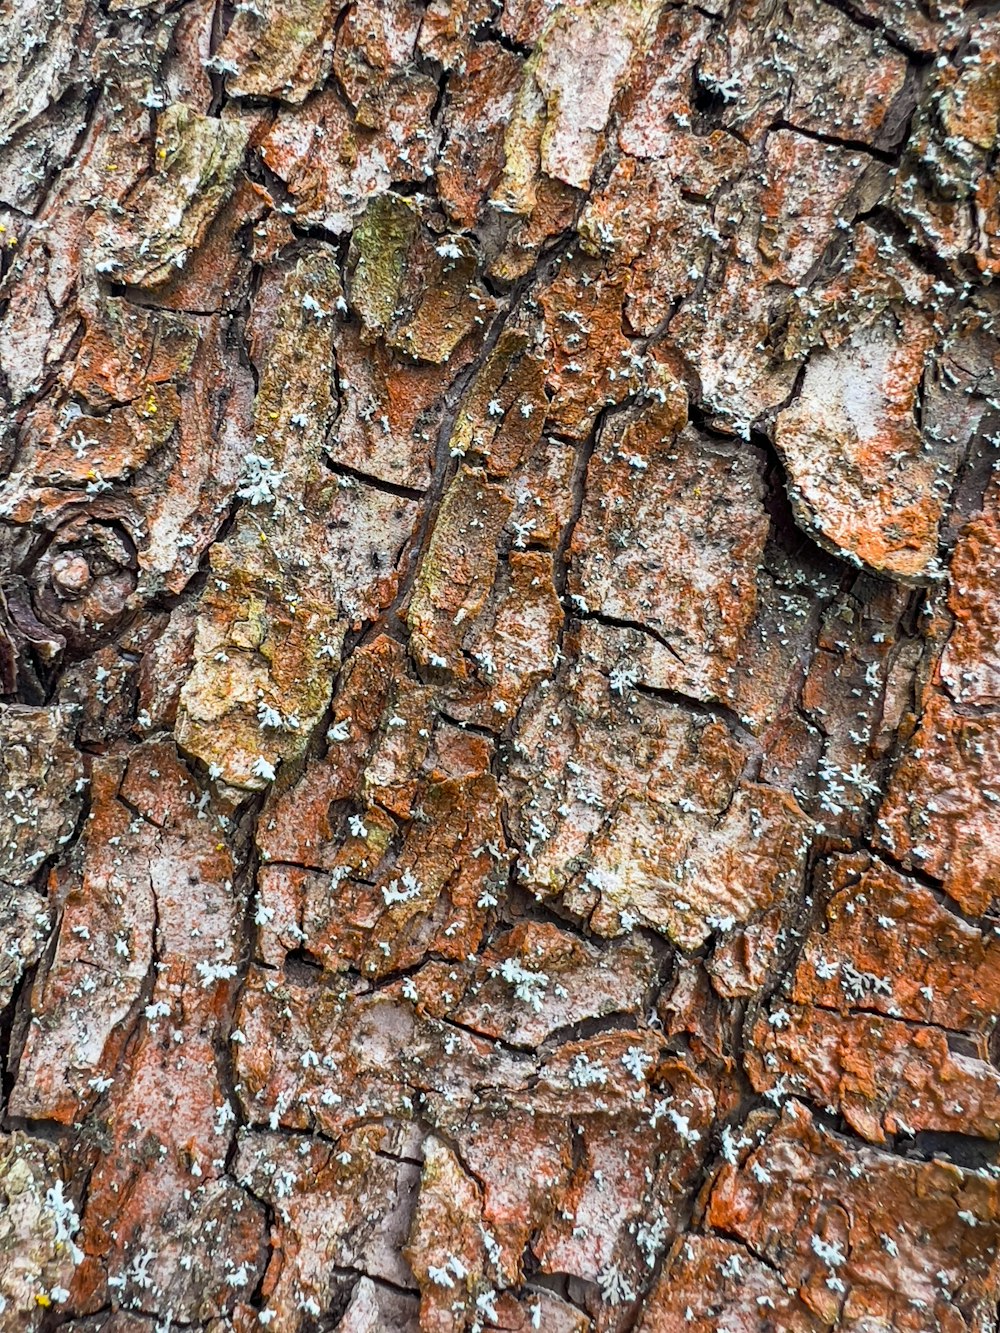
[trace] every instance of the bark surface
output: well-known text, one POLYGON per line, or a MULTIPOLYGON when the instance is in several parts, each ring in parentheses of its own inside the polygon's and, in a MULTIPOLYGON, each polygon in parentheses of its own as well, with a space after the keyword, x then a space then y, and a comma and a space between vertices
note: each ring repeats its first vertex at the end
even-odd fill
POLYGON ((1000 488, 998 5, 947 0, 240 0, 19 0, 5 7, 0 82, 0 1328, 17 1333, 335 1333, 683 1333, 991 1333, 1000 1296, 1000 488))

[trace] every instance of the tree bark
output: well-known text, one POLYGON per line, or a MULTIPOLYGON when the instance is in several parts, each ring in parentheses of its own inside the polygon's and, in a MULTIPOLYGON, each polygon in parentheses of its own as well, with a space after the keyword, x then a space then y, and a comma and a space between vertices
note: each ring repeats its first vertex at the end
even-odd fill
POLYGON ((470 1333, 996 1331, 1000 1283, 1000 919, 1000 507, 997 490, 1000 41, 998 5, 912 0, 571 0, 179 0, 22 0, 8 19, 0 77, 0 1013, 0 1329, 79 1332, 470 1333))

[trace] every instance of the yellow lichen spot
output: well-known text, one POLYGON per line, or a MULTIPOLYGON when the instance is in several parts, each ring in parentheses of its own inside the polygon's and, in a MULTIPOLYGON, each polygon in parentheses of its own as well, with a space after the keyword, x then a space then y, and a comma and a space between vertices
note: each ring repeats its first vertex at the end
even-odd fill
POLYGON ((158 404, 154 392, 150 389, 144 409, 144 414, 148 416, 156 415, 158 411, 158 404))
POLYGON ((35 1300, 38 1305, 44 1308, 48 1308, 52 1304, 51 1299, 47 1293, 42 1292, 35 1295, 35 1300))

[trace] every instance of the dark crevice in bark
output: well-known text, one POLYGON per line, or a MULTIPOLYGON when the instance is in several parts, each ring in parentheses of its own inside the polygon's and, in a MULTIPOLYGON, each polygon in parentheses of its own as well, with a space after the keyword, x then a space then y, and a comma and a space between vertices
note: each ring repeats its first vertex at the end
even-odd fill
POLYGON ((241 999, 256 952, 257 934, 256 916, 259 903, 258 875, 261 863, 256 843, 257 826, 266 797, 263 793, 247 799, 234 829, 234 858, 236 870, 232 888, 234 902, 239 906, 242 900, 242 939, 238 941, 237 976, 226 989, 227 999, 219 1024, 219 1036, 215 1048, 218 1083, 224 1102, 234 1114, 233 1131, 225 1155, 226 1171, 232 1173, 238 1146, 238 1131, 243 1123, 243 1103, 237 1092, 238 1081, 233 1051, 232 1036, 241 999))
MULTIPOLYGON (((859 9, 847 0, 823 0, 824 3, 837 10, 859 27, 877 32, 883 37, 887 44, 900 52, 911 62, 917 65, 930 64, 935 57, 931 52, 923 51, 906 42, 900 34, 874 16, 859 9)), ((917 7, 923 16, 930 18, 927 6, 918 3, 917 7)))
MULTIPOLYGON (((30 1017, 30 997, 37 973, 43 964, 37 962, 26 967, 12 990, 11 997, 0 1015, 0 1051, 3 1055, 3 1075, 0 1100, 4 1113, 3 1124, 11 1123, 6 1110, 17 1076, 18 1066, 30 1017)), ((55 930, 49 940, 49 951, 54 947, 55 930)))
POLYGON ((894 166, 899 160, 899 154, 879 148, 868 141, 847 138, 800 125, 783 117, 774 122, 770 128, 775 131, 788 131, 822 144, 828 145, 849 151, 863 153, 869 158, 894 166))
POLYGON ((394 496, 423 503, 425 491, 394 483, 361 470, 350 467, 338 461, 325 458, 326 467, 333 475, 368 486, 394 496))
POLYGON ((356 1280, 366 1278, 377 1286, 394 1293, 405 1296, 413 1296, 419 1293, 415 1280, 411 1286, 401 1285, 382 1275, 372 1273, 360 1268, 349 1268, 337 1266, 332 1269, 334 1274, 356 1280))
POLYGON ((748 752, 748 757, 758 755, 760 748, 760 742, 735 710, 717 701, 702 701, 676 690, 655 687, 636 681, 627 688, 640 695, 675 705, 707 720, 722 722, 733 735, 744 743, 748 752))
POLYGON ((932 893, 938 903, 947 909, 951 914, 967 924, 981 930, 989 930, 992 924, 991 920, 985 917, 974 917, 963 911, 959 903, 948 895, 941 881, 933 877, 911 861, 905 862, 896 857, 881 843, 872 843, 863 847, 875 860, 879 861, 896 873, 918 884, 932 893))
POLYGON ((677 662, 683 665, 684 659, 666 637, 653 626, 646 623, 612 616, 597 610, 582 610, 572 605, 566 608, 568 614, 581 622, 589 621, 609 627, 630 630, 652 639, 666 649, 677 662))
POLYGON ((473 31, 474 40, 478 44, 494 43, 511 54, 526 59, 530 57, 534 49, 532 46, 520 43, 505 34, 496 22, 492 20, 486 20, 476 25, 473 31))

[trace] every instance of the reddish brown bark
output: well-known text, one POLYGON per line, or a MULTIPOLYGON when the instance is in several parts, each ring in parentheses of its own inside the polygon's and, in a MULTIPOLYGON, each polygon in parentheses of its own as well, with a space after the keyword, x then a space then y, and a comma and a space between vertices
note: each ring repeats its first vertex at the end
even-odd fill
POLYGON ((80 1332, 475 1333, 996 1331, 1000 1229, 1000 834, 998 375, 1000 20, 995 4, 636 0, 270 0, 24 4, 10 16, 0 71, 0 1059, 0 1329, 80 1332))

